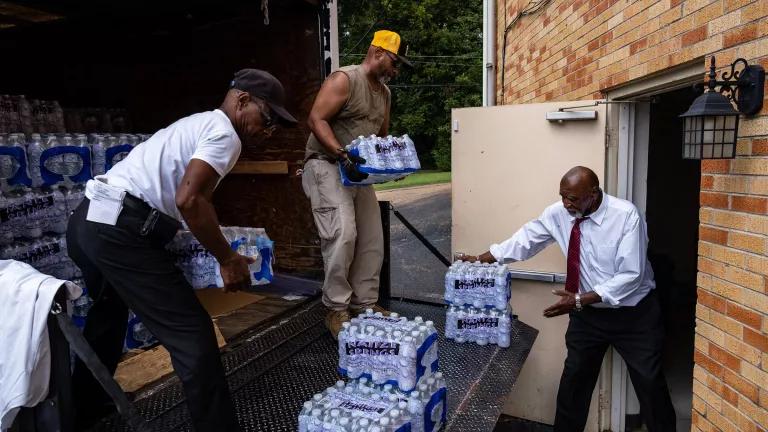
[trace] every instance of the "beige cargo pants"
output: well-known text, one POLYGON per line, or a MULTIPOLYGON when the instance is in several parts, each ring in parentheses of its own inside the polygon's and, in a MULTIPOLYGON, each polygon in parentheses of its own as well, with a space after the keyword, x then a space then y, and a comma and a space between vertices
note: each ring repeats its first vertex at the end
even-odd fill
POLYGON ((332 310, 346 310, 348 306, 356 307, 370 306, 378 301, 379 277, 383 259, 383 238, 380 213, 375 192, 371 186, 359 186, 347 187, 342 185, 338 165, 314 158, 305 163, 302 179, 303 190, 310 200, 314 219, 321 241, 321 250, 324 262, 325 278, 323 288, 323 303, 332 310))

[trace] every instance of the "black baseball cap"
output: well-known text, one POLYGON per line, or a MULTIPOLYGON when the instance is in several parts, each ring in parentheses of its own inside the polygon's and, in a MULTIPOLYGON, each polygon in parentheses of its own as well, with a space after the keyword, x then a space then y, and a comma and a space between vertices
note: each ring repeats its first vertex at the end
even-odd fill
POLYGON ((284 108, 285 94, 284 89, 281 83, 274 76, 263 70, 247 68, 236 72, 233 79, 230 84, 230 88, 236 89, 248 92, 251 96, 264 100, 268 105, 279 117, 282 122, 291 125, 295 125, 298 121, 284 108))

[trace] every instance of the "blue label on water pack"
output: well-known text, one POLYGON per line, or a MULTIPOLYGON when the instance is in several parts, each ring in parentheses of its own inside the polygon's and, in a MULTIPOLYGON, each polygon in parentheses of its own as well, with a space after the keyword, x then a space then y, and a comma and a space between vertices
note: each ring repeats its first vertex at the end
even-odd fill
POLYGON ((24 148, 20 147, 0 147, 0 155, 12 157, 17 163, 18 167, 14 175, 6 180, 9 185, 18 185, 31 186, 32 182, 27 173, 27 167, 26 154, 24 148))
POLYGON ((117 156, 124 153, 126 154, 130 152, 134 147, 129 144, 122 144, 106 149, 105 153, 105 157, 106 163, 105 171, 107 171, 113 167, 120 160, 114 160, 117 156))
POLYGON ((77 146, 57 146, 43 151, 40 158, 40 171, 42 180, 44 186, 50 186, 64 181, 65 176, 61 174, 55 173, 49 170, 46 165, 46 161, 50 158, 67 154, 75 154, 82 160, 82 167, 79 172, 74 175, 67 176, 73 183, 84 183, 92 178, 91 163, 91 153, 89 148, 77 146))
POLYGON ((430 399, 425 408, 424 425, 424 429, 426 432, 430 432, 434 431, 436 425, 432 418, 432 414, 437 407, 441 405, 441 423, 445 425, 447 410, 446 398, 447 388, 441 388, 430 399))

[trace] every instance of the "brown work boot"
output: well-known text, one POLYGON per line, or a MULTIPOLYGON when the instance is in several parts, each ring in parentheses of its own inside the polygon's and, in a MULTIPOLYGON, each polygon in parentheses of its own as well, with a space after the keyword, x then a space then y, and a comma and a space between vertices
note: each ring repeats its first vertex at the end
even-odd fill
POLYGON ((366 309, 372 309, 374 313, 379 312, 385 316, 389 316, 391 312, 376 304, 366 306, 350 306, 349 312, 352 317, 357 317, 357 316, 365 313, 366 309))
POLYGON ((330 310, 325 318, 325 324, 331 333, 334 339, 338 340, 338 335, 341 329, 344 322, 350 321, 350 315, 348 311, 344 310, 336 311, 338 310, 330 310))

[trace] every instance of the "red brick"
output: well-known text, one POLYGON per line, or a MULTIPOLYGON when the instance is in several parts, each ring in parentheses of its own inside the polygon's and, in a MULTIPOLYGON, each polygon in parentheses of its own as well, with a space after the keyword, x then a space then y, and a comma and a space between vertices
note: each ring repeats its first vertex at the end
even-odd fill
POLYGON ((712 294, 704 289, 698 288, 698 302, 701 304, 721 313, 726 313, 727 306, 726 305, 726 300, 722 297, 712 294))
POLYGON ((724 209, 729 209, 728 200, 728 195, 726 194, 711 192, 700 192, 700 207, 710 207, 724 209))
POLYGON ((752 144, 752 154, 756 156, 763 156, 768 155, 768 139, 753 139, 752 144))
POLYGON ((671 8, 673 8, 679 5, 684 1, 682 0, 672 0, 671 3, 671 8))
POLYGON ((740 373, 741 367, 741 360, 737 357, 731 354, 714 344, 709 344, 709 354, 712 359, 728 368, 740 373))
POLYGON ((705 39, 707 32, 707 26, 706 24, 687 32, 682 35, 682 47, 693 45, 705 39))
POLYGON ((718 363, 701 351, 697 349, 694 353, 694 362, 703 368, 713 375, 717 377, 722 377, 724 368, 718 363))
POLYGON ((761 329, 762 319, 761 314, 743 307, 732 302, 728 301, 726 307, 727 310, 726 315, 744 324, 757 329, 761 329))
POLYGON ((701 171, 704 173, 728 173, 730 170, 730 160, 724 159, 712 159, 708 160, 701 160, 701 171))
POLYGON ((741 394, 756 403, 759 403, 759 388, 754 384, 744 379, 740 376, 732 371, 726 369, 723 372, 723 379, 726 384, 734 388, 741 394))
POLYGON ((733 406, 737 406, 739 398, 738 397, 738 393, 729 387, 724 384, 721 388, 721 393, 720 393, 724 400, 725 400, 733 406))
POLYGON ((724 40, 724 48, 727 48, 757 39, 758 27, 758 23, 751 23, 751 24, 734 29, 725 33, 724 40))
POLYGON ((727 231, 722 230, 705 226, 699 226, 699 239, 705 241, 719 244, 723 245, 727 245, 728 233, 727 231))
POLYGON ((710 190, 713 188, 714 184, 714 177, 710 175, 702 175, 701 178, 700 188, 703 190, 710 190))
POLYGON ((764 352, 768 352, 768 336, 757 332, 749 328, 745 327, 743 330, 743 338, 744 342, 749 344, 759 349, 764 352))
POLYGON ((751 213, 762 214, 768 213, 768 198, 734 195, 731 198, 731 209, 733 210, 751 213))
POLYGON ((645 37, 633 43, 630 46, 630 55, 633 55, 639 51, 644 50, 647 46, 647 38, 645 37))

